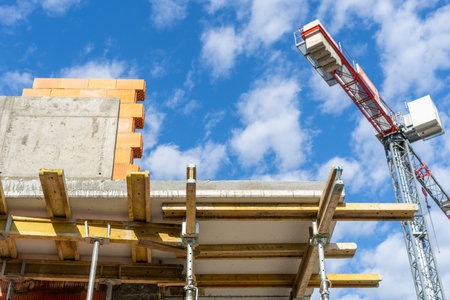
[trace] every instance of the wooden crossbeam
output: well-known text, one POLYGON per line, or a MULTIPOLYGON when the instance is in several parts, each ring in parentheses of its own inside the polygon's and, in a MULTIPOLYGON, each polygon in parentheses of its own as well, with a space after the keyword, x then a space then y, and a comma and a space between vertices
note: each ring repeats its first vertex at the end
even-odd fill
MULTIPOLYGON (((150 218, 151 214, 150 209, 150 175, 148 170, 144 172, 128 172, 126 179, 127 183, 128 206, 129 220, 133 221, 150 222, 150 218)), ((137 246, 136 244, 131 245, 132 261, 135 262, 151 262, 151 249, 137 246)))
MULTIPOLYGON (((333 166, 330 172, 323 192, 319 201, 319 206, 316 215, 316 220, 318 224, 318 233, 323 234, 327 233, 336 211, 338 203, 344 188, 343 182, 337 178, 338 173, 342 172, 340 167, 333 166)), ((307 247, 305 256, 301 260, 297 274, 293 286, 293 295, 297 298, 302 298, 308 288, 310 279, 313 273, 314 267, 317 263, 318 259, 318 247, 309 244, 307 247)))
MULTIPOLYGON (((288 258, 293 257, 298 258, 302 258, 305 254, 308 244, 304 243, 296 243, 288 244, 234 244, 212 245, 199 245, 196 249, 198 252, 195 259, 232 259, 275 258, 288 258)), ((357 246, 355 243, 332 243, 325 246, 325 256, 328 258, 352 258, 356 252, 357 246)), ((176 258, 184 259, 186 255, 185 251, 180 251, 176 258)))
MULTIPOLYGON (((121 243, 136 244, 142 241, 150 241, 173 246, 179 246, 179 238, 181 231, 181 226, 173 224, 162 224, 138 222, 106 221, 102 220, 89 220, 87 225, 88 227, 88 236, 95 237, 107 238, 107 224, 109 223, 111 228, 109 239, 111 243, 121 243)), ((10 231, 6 232, 3 230, 2 234, 10 238, 35 239, 82 242, 87 238, 84 220, 74 220, 43 218, 35 218, 12 216, 10 222, 10 231)), ((0 216, 0 228, 5 228, 6 228, 9 221, 7 216, 0 216)))
POLYGON ((187 167, 186 196, 186 234, 196 234, 196 166, 190 163, 187 167))
MULTIPOLYGON (((202 202, 196 204, 197 218, 202 221, 217 220, 298 220, 309 221, 317 217, 318 209, 318 204, 274 203, 208 203, 202 202)), ((337 205, 333 220, 334 221, 403 221, 411 219, 417 210, 417 205, 408 203, 342 203, 337 205)), ((163 217, 167 220, 182 220, 186 214, 186 208, 185 203, 165 203, 162 205, 163 217)))
MULTIPOLYGON (((293 285, 296 275, 294 274, 206 274, 196 274, 196 280, 199 288, 276 288, 289 288, 293 285)), ((381 277, 377 274, 327 274, 327 278, 331 281, 333 288, 373 288, 378 287, 381 277)), ((312 274, 308 282, 308 288, 315 288, 320 286, 320 276, 317 274, 312 274)))
MULTIPOLYGON (((103 262, 99 261, 97 268, 96 281, 101 282, 110 279, 118 279, 125 283, 137 283, 160 284, 175 282, 181 282, 184 280, 182 274, 183 266, 178 264, 151 264, 145 263, 133 264, 129 264, 113 262, 103 262)), ((24 280, 64 281, 69 282, 87 282, 89 277, 90 265, 90 261, 59 261, 37 260, 26 260, 23 275, 24 280)), ((4 274, 0 278, 6 279, 9 276, 21 276, 23 260, 9 259, 6 263, 4 274)))
MULTIPOLYGON (((15 241, 11 239, 7 240, 0 240, 0 257, 6 257, 17 258, 18 255, 15 241)), ((7 215, 8 211, 8 208, 3 188, 2 182, 0 179, 0 215, 7 215)))
MULTIPOLYGON (((54 169, 46 169, 40 168, 39 175, 49 217, 71 218, 72 216, 71 208, 68 196, 65 181, 63 169, 52 170, 54 169)), ((55 241, 58 255, 61 260, 69 259, 70 260, 79 260, 80 256, 76 242, 70 241, 55 241)))

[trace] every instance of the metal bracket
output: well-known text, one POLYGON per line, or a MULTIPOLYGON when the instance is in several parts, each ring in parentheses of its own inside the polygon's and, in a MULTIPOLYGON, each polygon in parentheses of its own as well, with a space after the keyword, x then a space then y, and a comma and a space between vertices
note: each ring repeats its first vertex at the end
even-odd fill
POLYGON ((320 242, 321 243, 324 245, 328 243, 329 236, 328 232, 327 234, 316 234, 312 236, 310 240, 310 244, 313 246, 318 246, 320 242))
POLYGON ((85 220, 85 234, 86 238, 85 239, 88 243, 93 244, 97 241, 98 241, 100 245, 109 244, 110 240, 110 238, 111 226, 109 222, 107 225, 107 237, 101 237, 89 236, 89 231, 88 222, 89 221, 85 220))
POLYGON ((6 222, 5 229, 2 231, 0 231, 0 240, 6 240, 10 239, 10 231, 12 223, 13 218, 12 214, 9 214, 6 222))
POLYGON ((186 231, 186 219, 184 219, 182 223, 182 232, 181 236, 182 244, 185 246, 190 245, 193 247, 195 247, 199 245, 199 223, 196 219, 195 234, 187 234, 186 231))

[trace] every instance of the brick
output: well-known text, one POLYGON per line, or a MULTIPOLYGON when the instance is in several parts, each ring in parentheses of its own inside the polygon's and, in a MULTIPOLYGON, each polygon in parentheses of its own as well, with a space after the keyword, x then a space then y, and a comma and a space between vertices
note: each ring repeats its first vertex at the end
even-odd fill
POLYGON ((119 118, 118 127, 118 132, 133 132, 135 131, 134 120, 133 118, 119 118))
POLYGON ((114 79, 89 79, 88 88, 93 89, 115 89, 116 87, 116 80, 114 79))
POLYGON ((57 88, 59 89, 54 88, 56 89, 51 89, 51 91, 50 96, 53 97, 65 97, 64 92, 65 92, 64 89, 61 89, 57 88))
POLYGON ((113 180, 125 180, 127 175, 127 173, 128 171, 133 172, 139 172, 140 170, 140 166, 138 165, 130 165, 126 164, 122 165, 120 164, 116 164, 114 165, 113 174, 113 180))
POLYGON ((142 157, 143 141, 142 134, 140 133, 128 132, 129 133, 124 132, 120 132, 117 134, 116 147, 119 148, 125 148, 129 147, 133 149, 133 157, 136 158, 140 158, 142 157))
POLYGON ((106 97, 119 97, 120 99, 120 103, 136 103, 137 99, 137 91, 135 90, 122 90, 114 89, 112 90, 106 90, 106 97))
POLYGON ((63 88, 78 89, 84 89, 88 88, 89 79, 79 79, 67 78, 63 78, 62 81, 62 86, 63 88))
POLYGON ((80 90, 78 89, 63 89, 64 97, 80 97, 80 90))
POLYGON ((49 97, 51 92, 51 89, 23 89, 22 94, 22 96, 45 96, 49 97))
POLYGON ((119 117, 124 118, 130 118, 130 117, 135 119, 135 127, 138 129, 142 129, 144 126, 145 116, 145 112, 144 105, 142 104, 121 104, 120 107, 119 117))
POLYGON ((98 89, 81 89, 80 92, 80 97, 107 97, 107 93, 106 90, 98 89))
POLYGON ((114 163, 117 164, 132 164, 133 162, 133 150, 130 148, 116 148, 115 152, 115 156, 114 163))
POLYGON ((35 78, 33 84, 33 89, 42 88, 62 88, 62 79, 60 78, 35 78))
POLYGON ((120 79, 117 80, 116 88, 119 89, 135 89, 137 92, 137 101, 143 101, 145 100, 146 92, 146 84, 144 80, 121 79, 120 79))

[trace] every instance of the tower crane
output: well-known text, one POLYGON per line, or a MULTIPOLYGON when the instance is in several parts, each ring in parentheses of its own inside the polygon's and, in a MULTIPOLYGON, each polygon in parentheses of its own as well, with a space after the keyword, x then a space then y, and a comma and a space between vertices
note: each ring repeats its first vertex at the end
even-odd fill
POLYGON ((429 195, 450 220, 450 200, 447 194, 426 165, 412 148, 410 144, 421 139, 426 140, 444 133, 437 109, 429 95, 408 103, 409 114, 404 116, 402 121, 398 120, 399 114, 395 114, 380 96, 376 88, 359 65, 352 60, 340 43, 336 43, 321 24, 319 20, 315 20, 294 33, 295 45, 329 86, 339 84, 373 127, 379 140, 384 148, 395 196, 397 202, 418 204, 418 211, 412 220, 402 222, 402 228, 416 292, 418 300, 442 300, 446 299, 431 241, 424 209, 419 190, 419 184, 425 197, 429 195))

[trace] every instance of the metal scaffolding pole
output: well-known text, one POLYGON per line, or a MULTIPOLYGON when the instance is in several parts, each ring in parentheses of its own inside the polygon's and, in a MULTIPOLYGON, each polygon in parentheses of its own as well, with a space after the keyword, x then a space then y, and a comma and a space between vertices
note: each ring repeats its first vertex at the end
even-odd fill
POLYGON ((318 246, 319 269, 319 273, 321 278, 320 287, 321 300, 329 300, 329 285, 330 281, 327 278, 325 268, 325 261, 324 248, 328 240, 329 236, 328 234, 319 234, 318 229, 317 220, 315 219, 312 223, 312 230, 313 235, 311 241, 311 246, 318 246))

